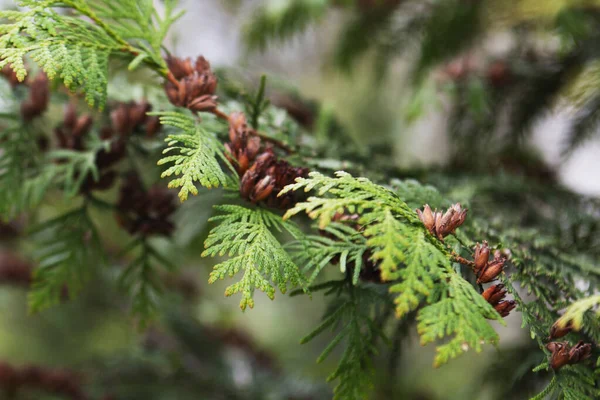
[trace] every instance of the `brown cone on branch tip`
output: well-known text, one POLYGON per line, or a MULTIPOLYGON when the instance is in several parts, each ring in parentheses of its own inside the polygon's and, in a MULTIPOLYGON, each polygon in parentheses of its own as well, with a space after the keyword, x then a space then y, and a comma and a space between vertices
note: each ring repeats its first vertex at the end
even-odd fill
POLYGON ((264 202, 270 207, 286 209, 292 206, 295 202, 295 194, 291 192, 279 197, 278 193, 286 186, 294 182, 296 178, 306 176, 309 171, 305 168, 294 167, 284 160, 278 160, 271 148, 268 148, 257 157, 251 167, 243 174, 240 185, 240 192, 241 196, 254 203, 264 202))
POLYGON ((475 247, 474 260, 474 268, 476 272, 480 271, 487 265, 489 260, 490 250, 487 241, 483 241, 482 245, 478 243, 475 247))
POLYGON ((583 341, 579 341, 574 347, 570 347, 569 342, 552 342, 546 345, 546 348, 551 352, 550 359, 550 366, 556 371, 566 365, 576 364, 590 357, 592 350, 592 345, 589 343, 584 343, 583 341))
POLYGON ((550 339, 554 339, 561 338, 565 336, 569 333, 574 330, 573 323, 572 319, 563 326, 560 326, 559 321, 555 322, 550 329, 550 339))
POLYGON ((511 311, 516 307, 516 302, 513 300, 505 300, 498 302, 494 307, 494 308, 503 318, 508 316, 511 311))
POLYGON ((168 80, 165 85, 165 90, 170 102, 176 106, 184 107, 196 112, 216 110, 217 105, 217 98, 215 95, 217 84, 217 76, 211 71, 209 62, 203 57, 199 56, 194 64, 190 58, 184 59, 170 56, 166 58, 167 65, 174 81, 168 80))
POLYGON ((481 270, 479 270, 477 275, 478 277, 477 282, 478 284, 491 282, 497 278, 503 270, 506 260, 504 257, 496 257, 491 261, 486 264, 481 270))
POLYGON ((483 298, 490 304, 495 307, 499 302, 505 298, 507 292, 503 284, 498 284, 488 287, 482 294, 483 298))
POLYGON ((227 156, 235 167, 239 175, 243 176, 258 155, 261 145, 261 141, 259 137, 253 134, 247 123, 245 115, 240 112, 234 112, 229 117, 229 136, 230 142, 224 145, 228 153, 227 156))
POLYGON ((430 206, 426 204, 423 211, 419 209, 416 211, 420 219, 431 234, 437 237, 441 242, 447 236, 454 233, 457 228, 463 224, 466 218, 467 209, 463 209, 459 203, 456 203, 449 208, 445 213, 439 212, 432 212, 430 206))

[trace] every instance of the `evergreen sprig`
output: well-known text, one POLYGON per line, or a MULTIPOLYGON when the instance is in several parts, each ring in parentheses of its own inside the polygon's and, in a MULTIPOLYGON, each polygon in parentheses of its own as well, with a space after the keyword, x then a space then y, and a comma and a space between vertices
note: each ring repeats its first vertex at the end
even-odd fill
POLYGON ((330 0, 284 0, 286 1, 272 2, 268 3, 256 11, 253 22, 245 27, 246 33, 245 40, 247 45, 251 48, 264 48, 267 44, 268 40, 283 40, 288 39, 324 16, 331 2, 330 0))
POLYGON ((286 232, 296 238, 300 237, 301 233, 293 223, 283 220, 280 216, 261 209, 250 209, 239 206, 227 205, 215 206, 222 213, 209 220, 218 224, 211 231, 205 242, 205 250, 201 256, 206 257, 222 256, 229 255, 229 259, 214 266, 209 279, 209 283, 213 283, 219 279, 223 279, 227 276, 232 277, 242 269, 243 275, 240 281, 226 288, 225 295, 230 296, 237 293, 242 293, 240 308, 245 311, 246 307, 254 308, 253 294, 256 289, 265 292, 270 299, 274 298, 276 287, 284 294, 288 285, 305 287, 305 280, 300 271, 273 232, 281 233, 286 232))
POLYGON ((328 226, 336 214, 359 213, 358 223, 365 226, 364 234, 367 239, 367 245, 373 253, 371 258, 377 261, 382 279, 398 281, 390 288, 390 292, 398 292, 396 314, 400 317, 415 309, 425 300, 428 305, 420 310, 418 315, 419 329, 423 344, 448 336, 452 337, 448 343, 438 347, 435 365, 440 365, 472 348, 480 352, 484 343, 497 344, 498 335, 486 319, 501 320, 500 316, 467 281, 453 270, 449 252, 427 232, 414 211, 392 191, 365 178, 355 178, 344 172, 337 172, 334 178, 314 172, 307 178, 298 178, 295 183, 284 188, 282 194, 292 190, 314 191, 319 195, 310 197, 286 212, 284 219, 303 211, 311 218, 318 220, 320 229, 328 226))
POLYGON ((233 168, 225 156, 223 146, 214 133, 206 131, 204 127, 191 116, 178 112, 151 113, 160 117, 161 124, 179 129, 182 133, 168 136, 165 140, 168 146, 162 154, 173 153, 177 154, 168 155, 159 160, 158 165, 171 164, 162 174, 163 178, 176 175, 169 183, 169 188, 180 188, 179 197, 182 202, 186 200, 190 193, 197 196, 198 192, 194 182, 200 183, 203 187, 210 188, 221 186, 228 186, 238 176, 233 173, 231 178, 224 172, 221 165, 225 165, 233 172, 233 168))
POLYGON ((100 238, 95 226, 88 213, 86 205, 61 215, 34 227, 31 231, 31 235, 36 244, 34 252, 34 258, 37 262, 37 268, 34 273, 34 281, 28 297, 30 310, 36 312, 58 304, 63 297, 74 298, 81 290, 90 277, 92 270, 97 264, 102 262, 103 256, 100 238))
POLYGON ((355 269, 352 272, 352 280, 354 284, 358 283, 359 276, 363 263, 363 258, 367 251, 366 238, 354 229, 343 224, 334 222, 323 229, 323 233, 327 236, 319 235, 308 235, 302 236, 300 240, 295 241, 286 246, 286 250, 291 252, 297 265, 302 266, 304 272, 313 271, 308 279, 308 284, 312 284, 318 276, 322 269, 331 263, 338 262, 341 273, 350 272, 350 266, 355 269))
POLYGON ((418 315, 418 330, 421 337, 421 344, 425 345, 447 336, 453 337, 449 342, 437 347, 437 352, 434 362, 434 366, 439 366, 471 349, 481 352, 483 344, 496 344, 498 340, 498 335, 493 327, 489 324, 488 319, 502 320, 489 303, 467 282, 456 274, 448 274, 444 277, 447 282, 447 290, 436 290, 432 296, 440 298, 430 301, 434 303, 422 309, 418 315))
POLYGON ((138 318, 141 326, 144 326, 155 317, 159 309, 161 303, 163 292, 163 288, 159 274, 159 267, 162 267, 169 271, 174 271, 176 268, 170 261, 159 253, 150 242, 147 238, 137 238, 125 248, 121 255, 134 254, 133 258, 125 267, 119 278, 119 284, 131 299, 131 313, 138 318))
POLYGON ((327 378, 328 382, 339 381, 334 390, 334 400, 361 400, 366 398, 372 389, 373 367, 371 357, 378 353, 376 345, 378 339, 387 340, 381 326, 376 323, 376 310, 388 302, 388 298, 374 287, 356 286, 347 279, 329 282, 326 295, 332 295, 336 297, 329 306, 321 324, 302 339, 300 343, 306 343, 329 330, 336 331, 336 334, 317 359, 317 363, 321 363, 339 346, 343 343, 344 349, 337 367, 327 378))
POLYGON ((175 0, 166 1, 166 16, 162 19, 158 17, 151 0, 136 1, 132 0, 117 1, 113 0, 94 1, 76 0, 20 0, 17 5, 28 8, 22 11, 0 11, 0 18, 8 21, 0 26, 0 68, 10 65, 20 80, 24 79, 27 73, 23 57, 30 56, 44 70, 50 79, 59 77, 70 90, 82 89, 89 104, 102 108, 105 104, 108 79, 108 66, 110 57, 118 55, 130 60, 132 69, 143 61, 166 75, 166 65, 161 56, 160 45, 170 25, 178 16, 172 16, 175 0), (68 7, 72 13, 67 15, 56 10, 68 7))

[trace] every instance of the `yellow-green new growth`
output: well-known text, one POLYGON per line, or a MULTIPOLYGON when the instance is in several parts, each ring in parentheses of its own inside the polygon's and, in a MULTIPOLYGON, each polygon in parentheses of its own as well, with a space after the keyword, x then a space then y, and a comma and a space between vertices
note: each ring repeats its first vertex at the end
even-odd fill
POLYGON ((211 231, 205 242, 205 250, 202 257, 226 256, 230 258, 214 266, 209 278, 209 284, 227 277, 232 277, 242 270, 243 274, 241 280, 226 288, 225 295, 230 296, 237 293, 241 293, 240 309, 244 310, 248 307, 253 308, 254 304, 253 294, 256 289, 265 292, 270 299, 274 298, 276 287, 284 294, 288 285, 305 287, 305 280, 294 262, 271 230, 281 233, 285 231, 295 237, 301 235, 300 231, 290 222, 283 221, 280 216, 261 209, 249 209, 239 206, 225 205, 215 207, 221 214, 209 220, 218 223, 211 231))

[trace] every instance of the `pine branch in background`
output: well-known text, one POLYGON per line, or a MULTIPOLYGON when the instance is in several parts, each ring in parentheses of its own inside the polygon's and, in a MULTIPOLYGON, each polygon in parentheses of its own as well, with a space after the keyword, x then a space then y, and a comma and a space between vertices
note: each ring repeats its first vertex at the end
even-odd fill
POLYGON ((330 0, 285 0, 283 1, 271 1, 257 10, 252 23, 245 27, 245 40, 248 47, 252 49, 264 49, 269 40, 277 40, 282 41, 290 38, 307 28, 310 24, 316 22, 324 16, 331 2, 330 0))
POLYGON ((176 267, 156 250, 147 238, 142 237, 135 239, 130 245, 126 246, 125 250, 122 255, 134 254, 134 258, 125 267, 119 278, 119 283, 123 290, 128 293, 131 300, 131 313, 138 318, 140 326, 145 327, 151 320, 155 318, 159 310, 164 289, 158 270, 159 266, 171 272, 175 271, 176 267))
POLYGON ((93 269, 103 262, 103 251, 98 233, 88 214, 87 207, 83 206, 34 227, 31 234, 36 244, 33 257, 38 261, 37 268, 34 272, 34 281, 28 297, 30 310, 36 312, 58 304, 63 297, 74 298, 80 291, 89 279, 93 269))
POLYGON ((344 30, 340 34, 340 38, 336 44, 334 55, 334 62, 342 70, 349 71, 356 60, 367 52, 373 44, 373 38, 377 38, 378 34, 389 29, 389 26, 392 21, 393 13, 389 7, 380 6, 365 11, 354 16, 354 20, 348 23, 344 26, 344 30))
POLYGON ((175 135, 169 135, 165 140, 169 146, 162 152, 165 154, 175 152, 179 154, 168 155, 159 160, 158 165, 173 164, 162 173, 161 177, 169 177, 175 175, 176 177, 169 182, 168 188, 180 188, 179 197, 182 202, 188 199, 189 192, 196 196, 198 192, 194 182, 199 182, 203 187, 210 188, 221 186, 227 187, 233 179, 225 174, 220 164, 225 164, 231 171, 235 171, 225 156, 223 144, 218 141, 215 134, 206 131, 193 117, 177 112, 165 112, 163 113, 151 113, 160 117, 161 124, 179 129, 182 133, 175 135))
POLYGON ((580 68, 581 59, 579 54, 575 53, 567 56, 550 65, 546 65, 543 69, 536 70, 532 76, 518 88, 519 96, 515 104, 512 105, 511 116, 511 129, 510 133, 514 142, 519 143, 530 130, 534 122, 553 105, 559 94, 565 87, 570 79, 577 73, 580 68))
POLYGON ((213 283, 219 279, 223 279, 227 276, 232 277, 240 271, 244 273, 240 281, 228 287, 225 292, 226 297, 241 292, 240 309, 245 310, 248 306, 253 309, 254 305, 253 293, 257 289, 265 292, 270 299, 274 299, 276 287, 284 294, 288 285, 305 287, 305 279, 272 231, 283 233, 284 230, 294 238, 298 238, 302 235, 293 223, 284 221, 277 215, 261 209, 248 209, 240 206, 224 205, 215 208, 223 214, 211 218, 210 220, 218 224, 210 233, 205 242, 205 250, 201 256, 206 257, 222 256, 227 255, 231 258, 214 266, 209 279, 209 283, 213 283))
POLYGON ((420 51, 420 56, 415 68, 415 76, 421 79, 430 68, 456 55, 475 41, 482 28, 482 11, 483 3, 478 1, 445 0, 436 3, 424 27, 423 38, 420 51))
POLYGON ((336 297, 330 304, 321 324, 300 341, 305 344, 328 330, 337 331, 336 335, 326 347, 317 359, 317 363, 324 362, 335 348, 344 343, 345 347, 337 367, 326 379, 330 382, 340 380, 334 390, 334 400, 359 400, 367 398, 372 388, 373 367, 371 357, 377 353, 376 343, 379 338, 387 341, 381 328, 375 323, 374 312, 380 305, 385 305, 388 299, 373 287, 356 286, 347 280, 330 282, 326 295, 335 295, 336 297))
POLYGON ((588 101, 578 110, 573 122, 566 135, 563 147, 563 155, 567 156, 571 154, 586 142, 596 135, 600 126, 600 96, 597 95, 588 101))
POLYGON ((30 130, 19 121, 16 115, 12 115, 4 128, 0 130, 0 213, 3 219, 9 220, 23 211, 33 208, 42 201, 44 195, 51 183, 54 176, 54 170, 45 171, 40 174, 37 169, 37 145, 33 139, 30 130))

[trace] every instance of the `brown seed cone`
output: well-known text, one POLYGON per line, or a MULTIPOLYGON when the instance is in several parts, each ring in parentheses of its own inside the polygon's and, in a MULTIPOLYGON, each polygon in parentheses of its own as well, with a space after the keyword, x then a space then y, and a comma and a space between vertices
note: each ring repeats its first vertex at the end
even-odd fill
POLYGON ((254 134, 247 124, 245 114, 238 112, 233 112, 229 118, 229 134, 230 142, 225 145, 227 152, 227 156, 230 161, 235 167, 239 175, 243 176, 257 156, 260 149, 261 143, 260 138, 254 134))
POLYGON ((114 108, 110 115, 112 128, 115 133, 120 136, 125 137, 129 136, 137 130, 144 131, 148 136, 152 136, 156 134, 160 128, 160 122, 158 117, 150 117, 146 115, 152 108, 150 104, 145 101, 137 102, 132 102, 126 103, 120 103, 114 108))
POLYGON ((173 194, 162 187, 157 186, 151 187, 148 191, 144 188, 140 178, 137 174, 131 173, 127 177, 123 182, 120 190, 115 217, 120 225, 131 234, 140 234, 144 236, 158 235, 165 236, 170 236, 175 227, 171 219, 176 209, 176 207, 173 194))
POLYGON ((76 108, 74 104, 70 103, 65 108, 62 125, 54 130, 54 133, 60 148, 69 150, 82 151, 84 150, 84 138, 90 131, 92 127, 93 121, 91 116, 87 114, 77 117, 76 108))
POLYGON ((559 369, 563 366, 569 363, 569 342, 552 342, 546 345, 546 347, 551 353, 550 360, 550 365, 554 371, 559 369))
POLYGON ((565 336, 573 330, 573 322, 572 320, 567 323, 567 324, 563 326, 559 326, 558 321, 554 323, 550 329, 550 339, 556 339, 561 338, 565 336))
POLYGON ((180 107, 185 107, 193 111, 210 111, 216 109, 217 103, 215 93, 217 85, 217 76, 211 71, 209 62, 203 57, 198 57, 193 65, 191 59, 182 59, 170 56, 166 59, 170 72, 177 83, 168 80, 165 84, 165 91, 171 103, 180 107))
POLYGON ((487 264, 483 269, 479 271, 478 276, 477 282, 478 284, 490 282, 497 278, 497 277, 503 270, 506 259, 502 257, 500 258, 496 258, 487 264))
POLYGON ((466 218, 467 209, 463 209, 459 203, 456 203, 449 208, 445 213, 439 212, 432 212, 430 207, 426 204, 423 211, 417 209, 417 214, 430 233, 435 236, 441 241, 448 235, 454 233, 457 228, 463 224, 466 218))
POLYGON ((497 284, 491 286, 485 290, 482 294, 482 296, 487 302, 493 306, 496 306, 499 302, 505 298, 507 292, 503 284, 497 284))
POLYGON ((499 303, 494 306, 495 309, 503 318, 508 316, 512 310, 516 307, 516 302, 513 300, 505 300, 498 302, 499 303))
POLYGON ((590 357, 592 349, 592 345, 588 343, 584 343, 583 341, 579 341, 575 346, 571 347, 568 342, 552 342, 546 345, 546 348, 552 353, 550 357, 550 366, 556 371, 568 364, 576 364, 590 357))
POLYGON ((487 266, 489 260, 490 250, 487 241, 482 241, 484 242, 480 245, 478 242, 475 248, 474 259, 474 268, 475 272, 480 271, 487 266))
POLYGON ((282 196, 277 195, 285 186, 295 182, 295 179, 307 175, 309 169, 293 167, 284 160, 278 160, 272 149, 269 148, 257 157, 253 165, 246 171, 242 177, 240 187, 240 192, 241 196, 254 203, 264 202, 267 206, 275 208, 286 209, 292 206, 296 201, 296 196, 292 193, 288 193, 282 196))
POLYGON ((24 121, 30 121, 44 113, 48 106, 50 96, 48 79, 46 73, 40 72, 33 80, 30 85, 29 92, 29 96, 21 105, 21 115, 24 121))

